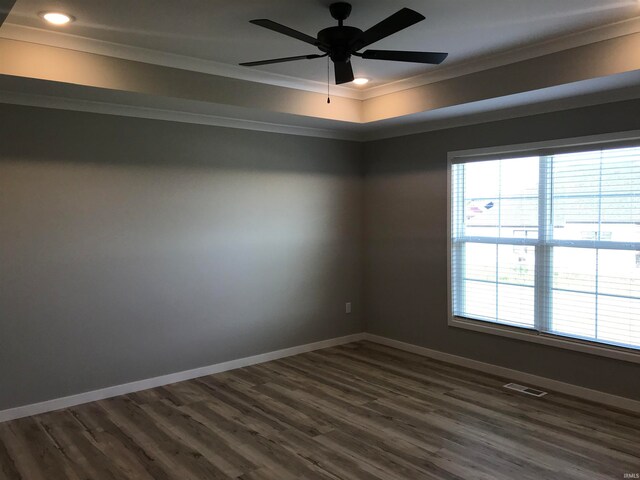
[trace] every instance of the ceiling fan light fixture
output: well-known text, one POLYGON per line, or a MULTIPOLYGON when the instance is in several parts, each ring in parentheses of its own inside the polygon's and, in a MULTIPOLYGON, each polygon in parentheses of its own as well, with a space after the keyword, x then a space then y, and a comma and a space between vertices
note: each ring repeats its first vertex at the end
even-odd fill
POLYGON ((74 17, 68 14, 60 12, 51 11, 39 12, 41 13, 37 14, 47 22, 53 25, 60 26, 68 24, 74 21, 75 19, 74 17))
POLYGON ((370 79, 365 77, 356 77, 353 81, 354 84, 360 86, 367 85, 365 84, 369 83, 370 79))

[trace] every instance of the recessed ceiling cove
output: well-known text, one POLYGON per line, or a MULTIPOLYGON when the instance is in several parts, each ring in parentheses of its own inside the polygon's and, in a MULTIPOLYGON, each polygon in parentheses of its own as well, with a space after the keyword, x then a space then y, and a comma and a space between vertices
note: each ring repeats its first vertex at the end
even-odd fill
MULTIPOLYGON (((236 2, 217 0, 56 0, 55 7, 73 15, 77 21, 65 28, 61 35, 70 35, 234 65, 247 61, 310 54, 308 46, 272 31, 250 24, 250 19, 269 18, 312 36, 332 23, 327 10, 332 1, 306 0, 244 0, 236 2)), ((353 11, 344 24, 366 30, 405 6, 425 16, 425 20, 377 42, 369 47, 381 50, 425 50, 448 53, 447 66, 540 42, 636 16, 640 13, 638 0, 440 0, 391 2, 387 0, 352 0, 353 11)), ((440 67, 423 64, 396 62, 378 62, 352 58, 354 76, 371 78, 368 88, 422 74, 440 67)), ((38 13, 53 8, 50 0, 18 0, 0 31, 12 25, 55 31, 55 27, 44 24, 38 13)), ((326 83, 326 61, 266 64, 255 68, 261 71, 326 83)))

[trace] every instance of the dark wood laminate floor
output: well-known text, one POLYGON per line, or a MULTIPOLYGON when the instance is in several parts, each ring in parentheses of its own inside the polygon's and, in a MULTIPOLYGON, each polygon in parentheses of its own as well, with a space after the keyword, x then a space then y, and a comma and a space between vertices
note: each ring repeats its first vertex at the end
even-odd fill
POLYGON ((0 478, 33 480, 78 479, 229 479, 256 480, 321 479, 365 480, 433 479, 529 480, 556 479, 623 479, 625 473, 640 473, 640 417, 553 393, 539 400, 501 389, 503 380, 379 345, 361 342, 306 354, 28 418, 0 424, 0 478))

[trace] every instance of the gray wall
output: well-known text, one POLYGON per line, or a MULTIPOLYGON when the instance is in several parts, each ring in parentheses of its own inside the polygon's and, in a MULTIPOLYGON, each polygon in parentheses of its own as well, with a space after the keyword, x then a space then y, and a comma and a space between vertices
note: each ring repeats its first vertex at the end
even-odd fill
POLYGON ((637 399, 640 395, 640 365, 447 327, 446 318, 446 153, 452 150, 511 144, 640 128, 640 100, 380 141, 364 144, 83 113, 0 105, 0 404, 4 409, 361 331, 366 327, 370 332, 451 353, 637 399), (343 314, 346 300, 354 303, 353 315, 343 314))
POLYGON ((522 143, 586 135, 640 129, 640 101, 630 101, 422 134, 367 143, 365 147, 367 166, 365 181, 365 236, 366 242, 365 287, 367 328, 369 332, 430 348, 631 398, 640 399, 640 365, 469 331, 447 326, 447 224, 447 184, 446 173, 447 151, 522 143))
POLYGON ((347 142, 84 113, 0 105, 0 410, 362 331, 361 296, 363 231, 361 145, 347 142), (344 315, 344 303, 352 300, 354 313, 344 315))

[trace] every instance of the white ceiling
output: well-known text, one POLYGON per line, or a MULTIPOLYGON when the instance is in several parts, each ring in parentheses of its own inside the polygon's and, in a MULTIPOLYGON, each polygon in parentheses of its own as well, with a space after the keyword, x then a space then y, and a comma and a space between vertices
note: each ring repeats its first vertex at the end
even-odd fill
MULTIPOLYGON (((3 28, 11 24, 59 31, 78 36, 234 65, 240 62, 312 53, 314 47, 248 23, 251 18, 267 18, 312 35, 321 29, 335 24, 327 9, 331 1, 315 0, 171 0, 18 0, 3 28), (37 16, 38 11, 53 9, 66 11, 78 17, 76 22, 62 29, 46 26, 37 16)), ((375 44, 375 48, 390 49, 447 51, 451 53, 446 64, 455 64, 540 42, 640 15, 640 2, 635 0, 406 0, 397 3, 386 0, 352 0, 353 12, 347 24, 366 29, 402 7, 409 7, 425 15, 427 20, 375 44)), ((355 59, 353 61, 356 74, 373 78, 372 87, 421 74, 438 67, 392 62, 355 59)), ((313 81, 326 81, 326 61, 322 59, 259 67, 265 71, 313 81)))

